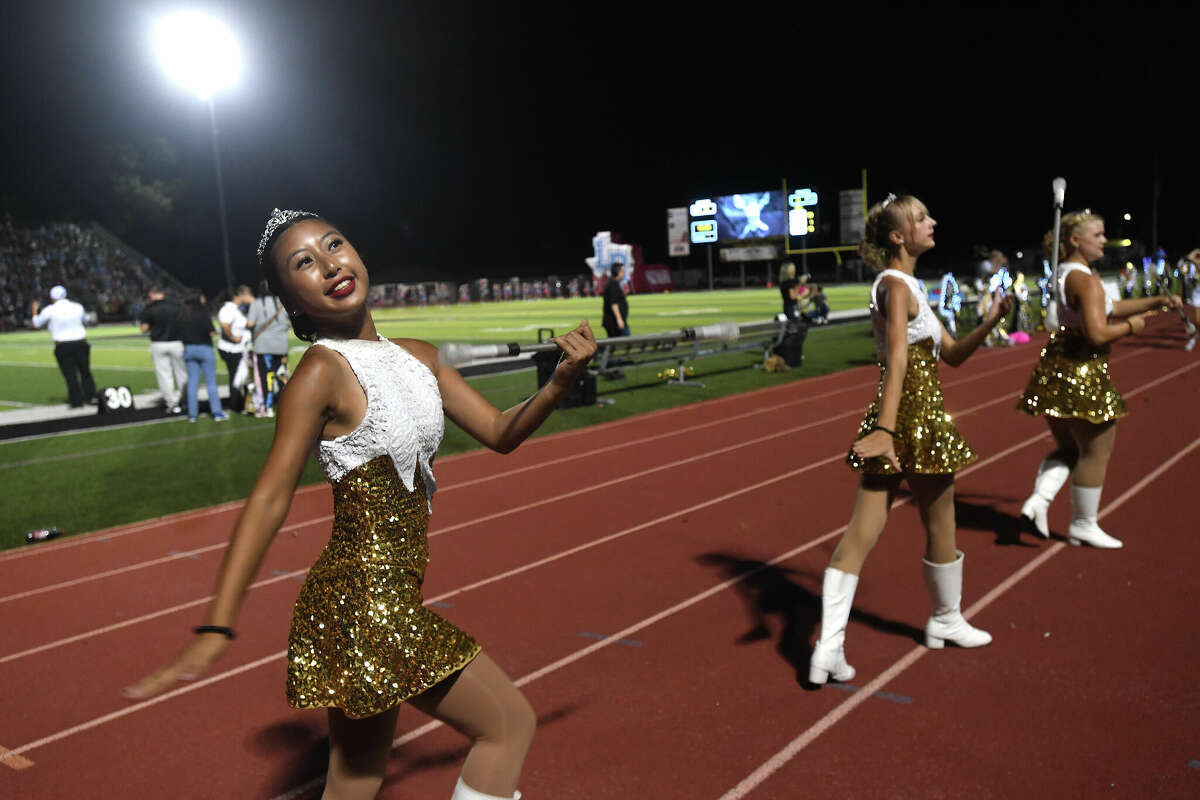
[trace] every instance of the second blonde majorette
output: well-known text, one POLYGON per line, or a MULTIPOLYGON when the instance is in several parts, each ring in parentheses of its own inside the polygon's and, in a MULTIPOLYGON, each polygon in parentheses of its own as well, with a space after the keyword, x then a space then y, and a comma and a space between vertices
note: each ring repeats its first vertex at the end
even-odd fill
MULTIPOLYGON (((1052 332, 1016 408, 1025 413, 1045 418, 1057 447, 1039 463, 1032 493, 1022 506, 1021 513, 1027 524, 1042 538, 1049 538, 1048 508, 1064 484, 1071 478, 1072 519, 1068 531, 1069 544, 1111 549, 1121 548, 1122 542, 1103 531, 1097 523, 1101 492, 1116 433, 1115 422, 1128 414, 1127 405, 1108 374, 1109 347, 1114 340, 1137 334, 1144 328, 1146 315, 1161 307, 1181 307, 1178 296, 1156 296, 1115 301, 1109 296, 1088 264, 1104 256, 1104 220, 1087 210, 1066 214, 1060 222, 1059 264, 1053 277, 1059 328, 1052 332)), ((1046 250, 1053 250, 1053 230, 1046 235, 1046 250)))
POLYGON ((862 566, 885 525, 894 494, 903 478, 912 490, 925 525, 926 544, 922 567, 933 610, 924 628, 926 646, 936 649, 950 642, 966 648, 989 644, 991 635, 970 625, 961 614, 963 555, 956 547, 954 500, 954 472, 976 459, 945 410, 938 370, 939 358, 956 367, 974 352, 1011 307, 1011 298, 998 292, 982 324, 959 341, 946 333, 914 275, 917 258, 933 247, 935 221, 917 198, 890 196, 869 211, 860 255, 879 273, 871 291, 870 309, 881 369, 879 388, 863 419, 847 461, 861 476, 851 519, 823 575, 821 631, 810 658, 809 681, 821 685, 831 677, 844 682, 856 675, 844 656, 845 631, 862 566))

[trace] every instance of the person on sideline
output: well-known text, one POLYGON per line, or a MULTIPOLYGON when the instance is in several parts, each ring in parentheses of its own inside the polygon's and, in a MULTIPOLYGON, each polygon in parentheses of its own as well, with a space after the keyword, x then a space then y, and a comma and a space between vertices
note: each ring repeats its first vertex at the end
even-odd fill
POLYGON ((236 413, 245 413, 245 391, 247 382, 238 382, 238 369, 251 342, 250 327, 244 311, 254 299, 251 289, 245 285, 241 285, 231 297, 223 302, 218 311, 217 320, 220 327, 220 337, 217 344, 217 349, 227 369, 229 377, 229 408, 236 413))
POLYGON ((631 332, 628 322, 628 302, 624 291, 621 286, 621 281, 625 273, 625 264, 617 263, 610 268, 610 277, 603 290, 603 311, 602 324, 608 337, 630 336, 631 332))
POLYGON ((991 635, 970 625, 961 613, 963 553, 957 549, 953 474, 977 458, 946 414, 938 371, 938 356, 954 367, 964 363, 1012 306, 1009 298, 998 292, 982 323, 959 341, 944 330, 914 274, 917 258, 934 246, 935 221, 916 197, 891 195, 870 209, 859 253, 877 272, 869 303, 882 375, 876 397, 867 410, 847 461, 861 476, 851 518, 823 576, 821 631, 810 658, 809 681, 815 684, 853 679, 855 671, 843 655, 845 630, 862 566, 886 524, 891 503, 902 479, 909 484, 927 533, 923 570, 933 609, 924 629, 926 647, 939 650, 948 641, 965 648, 989 644, 991 635))
POLYGON ((286 372, 288 355, 289 329, 288 317, 279 299, 272 294, 268 282, 264 280, 260 283, 258 295, 250 305, 247 317, 252 329, 251 353, 253 360, 252 376, 257 416, 273 417, 286 372))
POLYGON ((176 415, 182 413, 180 402, 186 379, 186 368, 184 362, 184 346, 178 331, 179 305, 165 298, 162 288, 156 285, 150 288, 147 293, 148 302, 140 317, 140 327, 143 333, 148 333, 150 340, 149 350, 157 382, 166 413, 176 415))
POLYGON ((130 698, 148 697, 198 675, 228 647, 239 606, 286 514, 313 446, 334 491, 332 538, 308 574, 297 601, 289 637, 287 699, 294 708, 327 708, 331 745, 325 797, 373 798, 382 785, 400 706, 405 701, 474 739, 451 800, 520 798, 515 786, 537 722, 532 707, 509 678, 474 639, 422 603, 421 589, 428 557, 427 528, 435 486, 432 465, 447 417, 492 450, 510 453, 548 417, 597 349, 587 321, 553 341, 564 353, 552 376, 533 396, 504 412, 495 408, 451 367, 440 363, 437 348, 423 341, 380 336, 368 308, 369 277, 359 254, 335 226, 314 213, 274 210, 257 251, 265 276, 289 313, 296 335, 315 344, 307 350, 280 397, 273 443, 256 484, 236 522, 204 624, 175 661, 126 690, 130 698))
POLYGON ((36 329, 48 325, 54 345, 55 357, 67 386, 69 404, 73 408, 78 408, 97 399, 97 389, 90 368, 90 345, 87 341, 84 325, 84 309, 82 305, 67 299, 67 289, 61 285, 54 285, 49 292, 52 303, 39 312, 39 302, 35 299, 32 303, 32 326, 36 329))
POLYGON ((796 278, 796 268, 794 262, 788 261, 780 265, 779 280, 779 289, 782 301, 782 313, 790 320, 797 321, 801 319, 798 304, 799 298, 797 292, 798 282, 796 278))
MULTIPOLYGON (((1063 215, 1060 222, 1060 260, 1054 280, 1059 327, 1047 342, 1017 407, 1023 413, 1044 417, 1055 442, 1055 449, 1045 456, 1038 469, 1033 492, 1020 509, 1024 520, 1040 537, 1049 538, 1048 509, 1061 487, 1071 478, 1072 520, 1068 529, 1068 543, 1110 549, 1121 548, 1123 542, 1101 530, 1097 522, 1101 493, 1116 434, 1116 420, 1129 413, 1126 404, 1107 374, 1111 342, 1127 336, 1134 336, 1144 329, 1146 317, 1158 308, 1181 308, 1180 297, 1171 295, 1112 301, 1088 264, 1103 257, 1106 240, 1103 218, 1086 210, 1063 215)), ((1053 246, 1053 230, 1045 234, 1048 253, 1053 246)))
POLYGON ((202 293, 195 291, 186 295, 181 305, 178 324, 179 334, 184 347, 184 359, 187 370, 186 397, 188 421, 195 423, 198 416, 198 388, 202 377, 206 385, 210 410, 214 420, 220 422, 229 418, 223 413, 217 385, 216 363, 212 345, 213 324, 202 293))

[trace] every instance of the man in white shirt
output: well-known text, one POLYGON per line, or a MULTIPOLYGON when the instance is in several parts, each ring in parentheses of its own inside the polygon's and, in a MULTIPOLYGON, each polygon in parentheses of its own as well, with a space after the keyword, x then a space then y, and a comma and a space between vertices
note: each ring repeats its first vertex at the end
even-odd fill
POLYGON ((84 403, 96 400, 97 391, 90 367, 90 349, 83 324, 84 312, 82 305, 67 299, 67 290, 62 285, 56 285, 49 290, 52 303, 39 313, 39 302, 34 300, 32 306, 34 329, 48 325, 55 348, 56 359, 67 384, 69 402, 72 408, 82 407, 84 403))
POLYGON ((238 413, 245 413, 245 385, 234 387, 234 380, 243 357, 251 341, 248 320, 240 307, 247 307, 255 298, 249 286, 241 285, 232 297, 224 302, 218 312, 218 322, 220 326, 220 338, 217 345, 218 351, 227 368, 229 375, 229 408, 238 413))

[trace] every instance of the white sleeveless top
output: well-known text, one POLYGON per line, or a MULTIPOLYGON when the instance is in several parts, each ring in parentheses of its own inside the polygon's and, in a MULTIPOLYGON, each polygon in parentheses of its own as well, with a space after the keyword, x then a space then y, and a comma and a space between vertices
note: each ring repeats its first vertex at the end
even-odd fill
POLYGON ((918 315, 907 322, 907 344, 911 345, 926 339, 932 339, 934 357, 939 358, 943 327, 929 304, 927 297, 920 284, 914 277, 893 269, 885 269, 878 274, 871 288, 869 307, 870 309, 878 356, 882 360, 886 358, 887 334, 887 322, 884 305, 879 304, 878 292, 882 279, 886 276, 898 277, 903 281, 917 301, 918 307, 918 315))
MULTIPOLYGON (((1071 271, 1082 271, 1090 275, 1092 274, 1091 268, 1084 264, 1076 262, 1063 262, 1058 265, 1058 274, 1056 280, 1056 296, 1059 300, 1057 309, 1059 326, 1077 332, 1082 331, 1082 316, 1079 310, 1068 305, 1065 301, 1065 280, 1071 271)), ((1106 318, 1112 315, 1114 308, 1113 299, 1104 291, 1105 303, 1105 314, 1106 318)))
POLYGON ((442 400, 436 379, 426 365, 401 347, 380 336, 379 341, 319 339, 314 343, 336 351, 347 360, 364 391, 367 401, 366 411, 360 424, 351 432, 331 440, 321 440, 317 447, 317 457, 329 482, 336 482, 352 470, 381 455, 390 454, 400 479, 409 491, 415 490, 415 472, 419 468, 426 486, 427 496, 431 499, 436 489, 431 463, 443 437, 444 423, 442 400))

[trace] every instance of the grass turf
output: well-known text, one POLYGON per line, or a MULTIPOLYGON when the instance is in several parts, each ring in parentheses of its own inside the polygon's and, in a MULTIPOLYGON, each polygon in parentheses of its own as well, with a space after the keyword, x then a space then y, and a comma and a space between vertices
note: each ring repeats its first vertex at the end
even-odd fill
MULTIPOLYGON (((271 443, 273 422, 234 415, 228 423, 218 424, 203 416, 195 425, 176 419, 160 423, 0 443, 0 503, 5 509, 5 524, 0 531, 0 550, 23 544, 25 530, 57 525, 70 535, 244 498, 251 488, 271 443)), ((866 322, 810 330, 805 349, 805 364, 786 373, 766 373, 751 366, 761 361, 761 350, 711 356, 695 361, 695 379, 706 386, 687 388, 661 383, 656 376, 667 364, 625 368, 625 380, 599 382, 599 393, 613 404, 559 410, 534 435, 543 435, 830 372, 874 361, 874 345, 866 322)), ((537 390, 534 371, 479 377, 470 382, 500 409, 516 404, 537 390)), ((440 454, 464 452, 480 445, 449 421, 440 454)), ((303 485, 324 480, 316 461, 309 461, 302 478, 303 485)))

